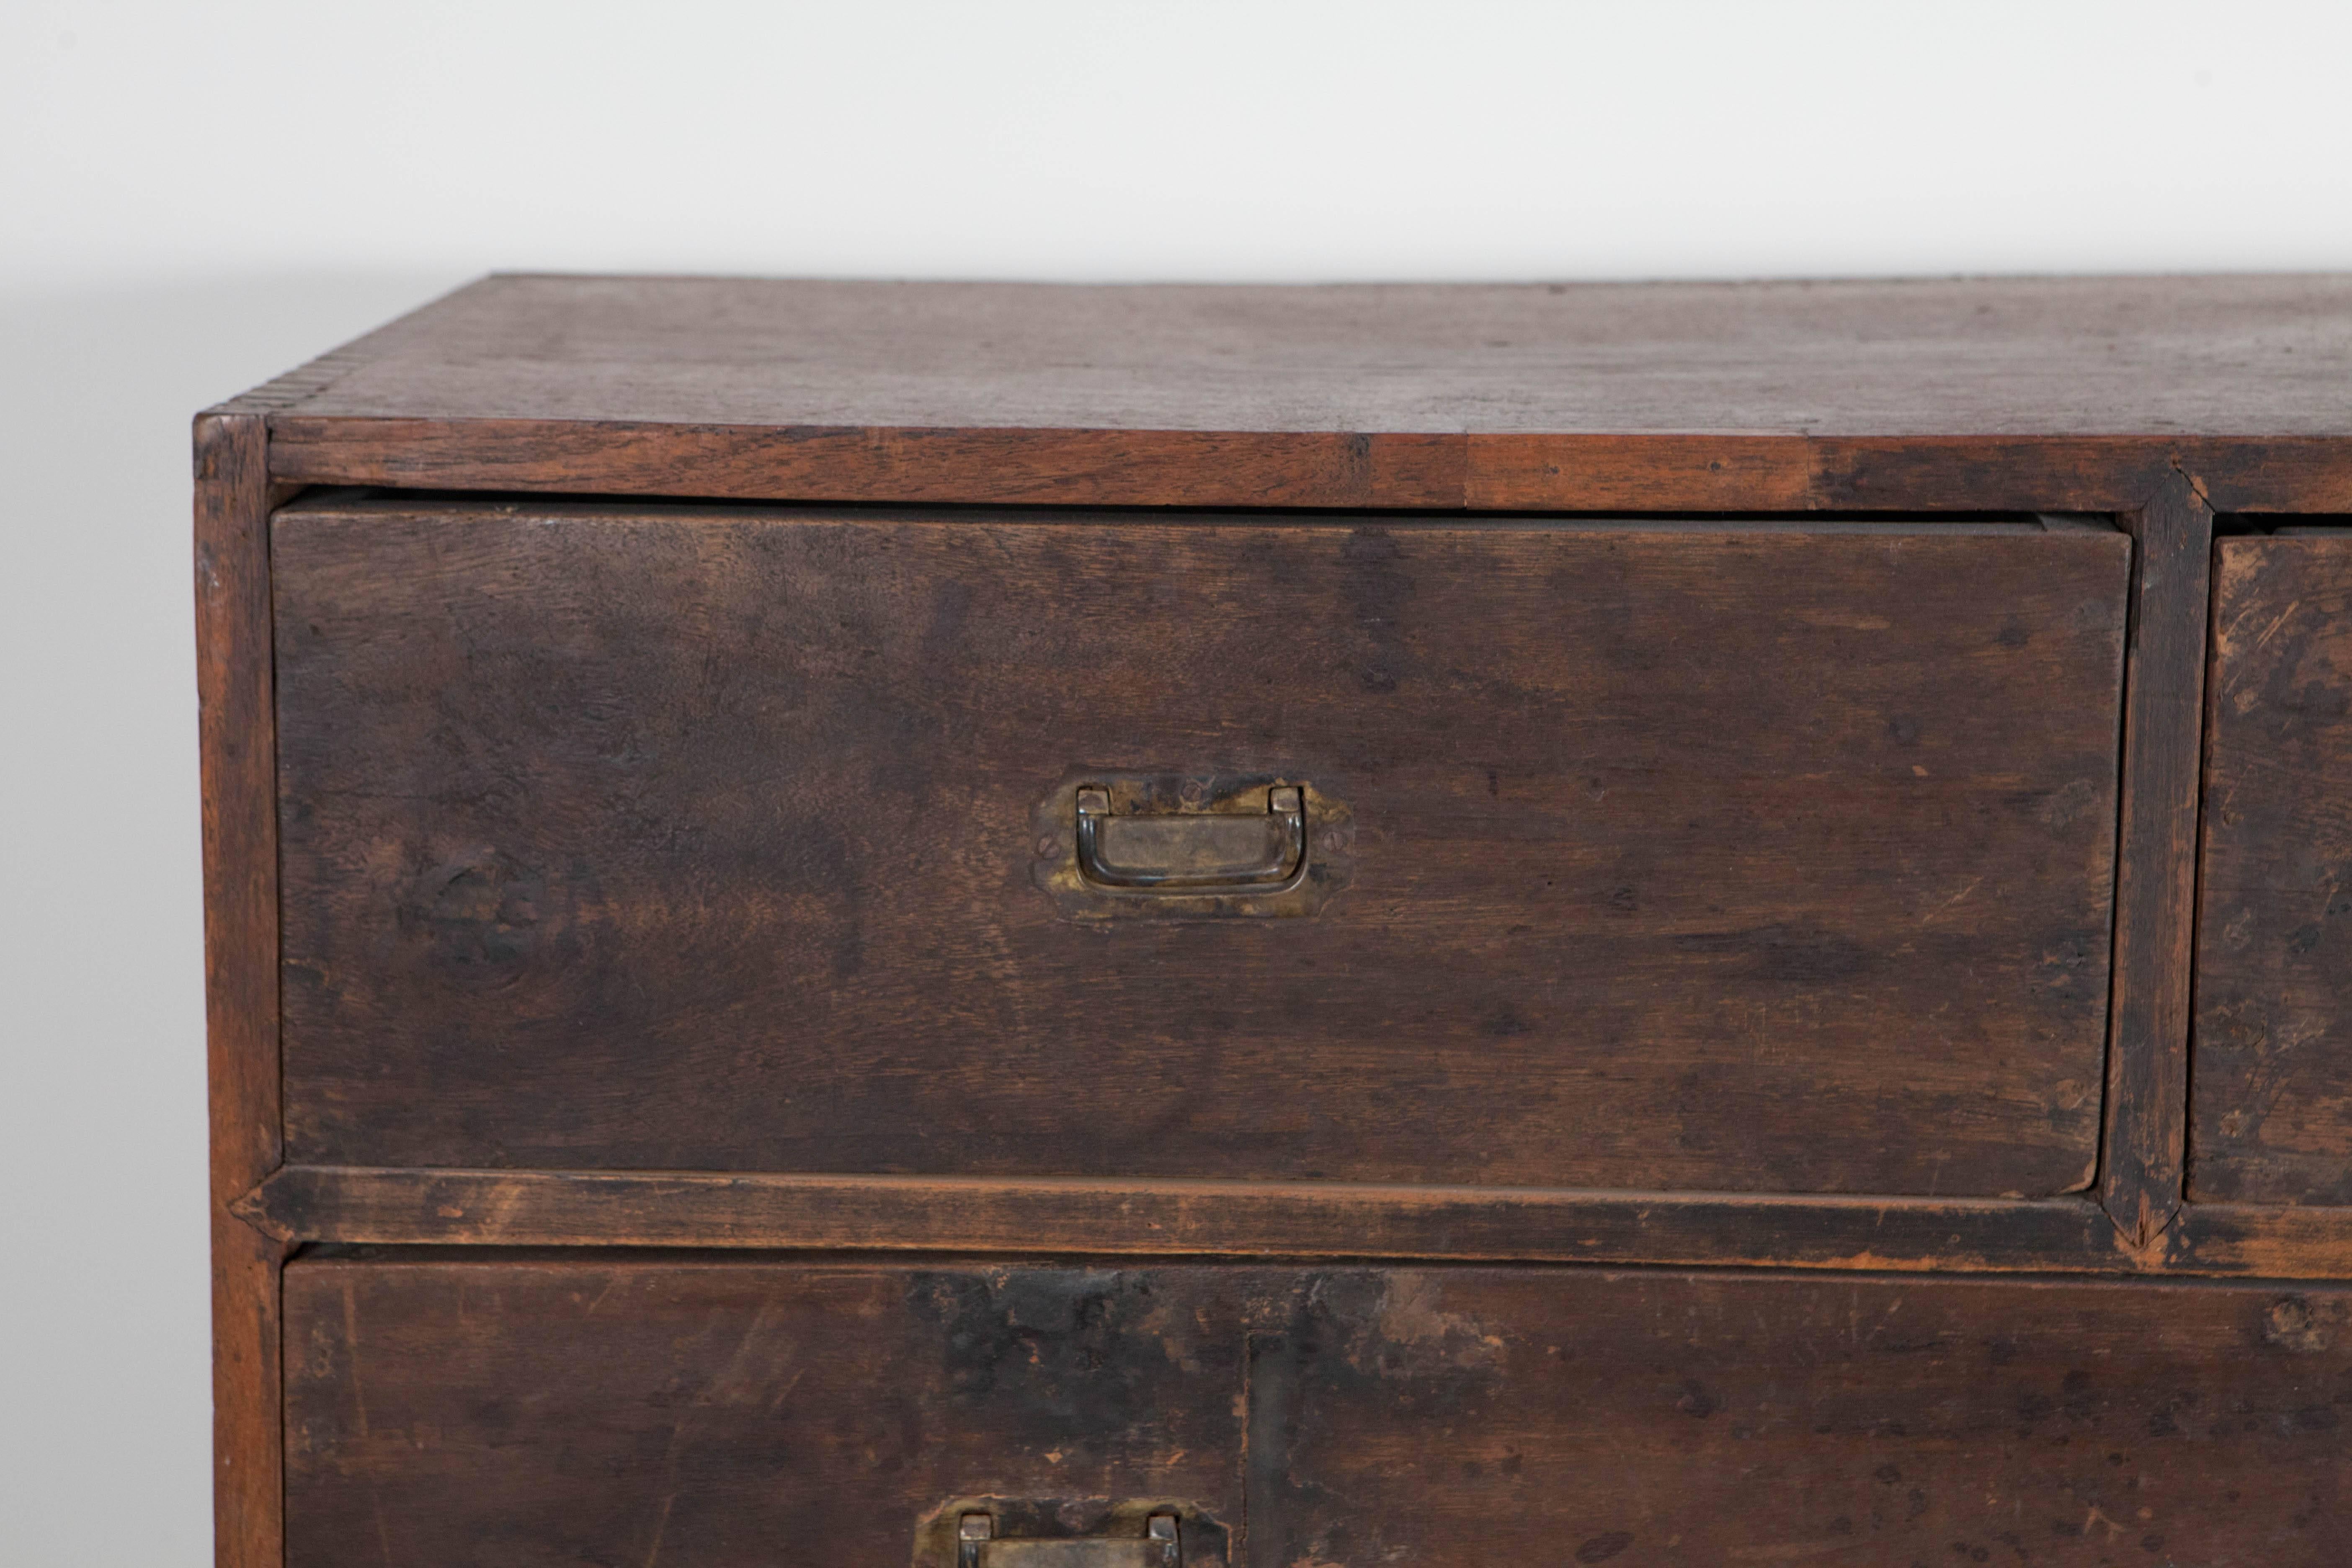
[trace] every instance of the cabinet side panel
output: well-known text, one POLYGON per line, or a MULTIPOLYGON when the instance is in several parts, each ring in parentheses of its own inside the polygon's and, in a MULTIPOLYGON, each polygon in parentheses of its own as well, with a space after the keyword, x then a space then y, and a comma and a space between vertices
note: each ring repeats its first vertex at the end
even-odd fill
POLYGON ((278 1272, 283 1248, 235 1216, 228 1206, 280 1163, 277 952, 277 867, 267 515, 266 437, 259 416, 202 416, 195 425, 194 581, 202 776, 211 1152, 210 1175, 215 1350, 215 1532, 219 1568, 263 1568, 282 1559, 278 1361, 278 1272))

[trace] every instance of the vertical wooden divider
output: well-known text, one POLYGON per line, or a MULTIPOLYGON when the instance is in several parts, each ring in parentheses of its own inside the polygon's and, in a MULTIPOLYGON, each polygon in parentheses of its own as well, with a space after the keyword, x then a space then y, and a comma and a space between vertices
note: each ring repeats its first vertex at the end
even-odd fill
POLYGON ((2203 709, 2213 514, 2188 476, 2169 468, 2141 509, 2119 519, 2136 539, 2130 647, 2126 669, 2112 995, 2099 1200, 2126 1242, 2136 1249, 2151 1247, 2175 1217, 2182 1202, 2203 709))
POLYGON ((210 1123, 210 1204, 213 1258, 215 1531, 216 1568, 278 1568, 283 1559, 279 1275, 287 1247, 236 1218, 228 1206, 280 1164, 277 866, 270 600, 267 535, 270 497, 263 417, 256 412, 200 415, 194 426, 194 564, 202 781, 210 1123))

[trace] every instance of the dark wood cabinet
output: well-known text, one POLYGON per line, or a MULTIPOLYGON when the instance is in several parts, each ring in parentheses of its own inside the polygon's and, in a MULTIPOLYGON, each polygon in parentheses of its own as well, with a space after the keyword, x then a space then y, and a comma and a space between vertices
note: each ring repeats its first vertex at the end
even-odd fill
POLYGON ((225 1564, 928 1563, 962 1568, 1485 1563, 2330 1563, 2352 1417, 2352 279, 1632 287, 1123 289, 493 278, 198 419, 196 500, 213 1066, 219 1560, 225 1564))

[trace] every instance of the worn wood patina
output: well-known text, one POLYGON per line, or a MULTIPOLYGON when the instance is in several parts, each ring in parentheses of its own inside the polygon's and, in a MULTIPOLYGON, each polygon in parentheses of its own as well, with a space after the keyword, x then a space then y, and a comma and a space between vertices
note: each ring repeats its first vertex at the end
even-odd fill
POLYGON ((223 1568, 814 1561, 996 1568, 1370 1568, 1394 1562, 2325 1564, 2339 1559, 2352 1385, 2352 1092, 2344 943, 2352 911, 2352 277, 1211 289, 510 277, 489 279, 199 417, 195 522, 213 1142, 217 1558, 223 1568))

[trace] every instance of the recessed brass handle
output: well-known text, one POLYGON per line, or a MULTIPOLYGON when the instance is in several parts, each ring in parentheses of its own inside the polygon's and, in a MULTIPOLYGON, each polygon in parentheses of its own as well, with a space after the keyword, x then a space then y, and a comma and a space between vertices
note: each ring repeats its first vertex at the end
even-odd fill
POLYGON ((1179 1521, 1175 1513, 1153 1513, 1147 1521, 1142 1537, 1106 1536, 1036 1539, 998 1539, 991 1514, 971 1511, 961 1516, 958 1531, 958 1568, 1181 1568, 1179 1521))
POLYGON ((1306 870, 1305 792, 1297 785, 1276 785, 1267 789, 1265 813, 1166 813, 1113 816, 1107 789, 1085 785, 1076 792, 1076 847, 1079 871, 1084 880, 1107 889, 1198 895, 1276 889, 1295 882, 1306 870))

